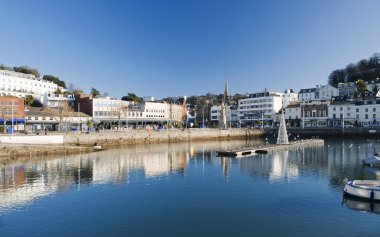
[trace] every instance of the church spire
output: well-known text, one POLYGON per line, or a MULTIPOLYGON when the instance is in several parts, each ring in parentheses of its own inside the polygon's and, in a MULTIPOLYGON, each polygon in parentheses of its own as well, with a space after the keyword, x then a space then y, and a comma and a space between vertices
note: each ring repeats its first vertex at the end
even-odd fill
POLYGON ((228 106, 229 103, 229 99, 228 86, 228 82, 226 79, 225 88, 224 96, 224 100, 228 106))

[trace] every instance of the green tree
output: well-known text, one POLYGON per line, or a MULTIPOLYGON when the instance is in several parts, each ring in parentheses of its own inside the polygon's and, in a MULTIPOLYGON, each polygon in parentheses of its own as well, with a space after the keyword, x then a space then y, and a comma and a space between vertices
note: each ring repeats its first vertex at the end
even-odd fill
POLYGON ((31 95, 26 95, 25 99, 26 105, 31 106, 32 105, 34 101, 34 97, 31 95))
POLYGON ((60 88, 57 88, 54 92, 54 94, 62 94, 62 92, 60 88))
POLYGON ((328 84, 332 86, 337 87, 338 83, 343 83, 345 82, 347 73, 346 72, 344 69, 338 69, 336 70, 335 70, 329 75, 328 80, 328 84))
POLYGON ((9 67, 5 66, 2 64, 0 64, 0 70, 4 70, 13 71, 13 69, 9 67))
POLYGON ((123 96, 121 99, 121 100, 128 101, 132 101, 136 103, 138 103, 142 102, 142 99, 135 94, 133 93, 128 93, 128 95, 127 96, 123 96))
POLYGON ((24 74, 29 74, 33 75, 38 78, 39 76, 40 78, 40 75, 37 69, 31 68, 27 66, 22 66, 20 67, 13 67, 13 69, 15 72, 26 73, 24 74))
POLYGON ((368 91, 366 83, 364 81, 360 79, 361 80, 357 80, 356 83, 357 90, 358 92, 363 94, 364 92, 368 91))
POLYGON ((372 89, 373 94, 374 92, 374 96, 376 96, 379 91, 379 89, 377 85, 375 84, 373 88, 372 89))
POLYGON ((100 95, 100 91, 93 87, 91 88, 91 92, 90 92, 93 97, 95 98, 95 97, 100 95))
POLYGON ((58 77, 51 75, 44 75, 43 78, 45 80, 50 81, 56 84, 61 87, 66 88, 66 86, 65 82, 60 80, 58 77))

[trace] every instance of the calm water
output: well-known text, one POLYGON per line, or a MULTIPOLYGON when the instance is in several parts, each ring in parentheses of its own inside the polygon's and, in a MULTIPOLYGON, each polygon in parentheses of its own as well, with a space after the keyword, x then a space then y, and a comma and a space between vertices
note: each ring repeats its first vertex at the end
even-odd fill
POLYGON ((352 200, 342 200, 342 181, 346 176, 350 179, 380 179, 380 169, 363 168, 360 160, 380 150, 380 143, 375 140, 328 140, 324 147, 296 149, 274 154, 260 155, 237 159, 216 157, 215 149, 247 145, 244 141, 188 143, 178 144, 143 145, 89 154, 64 157, 24 159, 4 162, 0 166, 0 236, 310 236, 379 236, 380 218, 380 207, 352 200))

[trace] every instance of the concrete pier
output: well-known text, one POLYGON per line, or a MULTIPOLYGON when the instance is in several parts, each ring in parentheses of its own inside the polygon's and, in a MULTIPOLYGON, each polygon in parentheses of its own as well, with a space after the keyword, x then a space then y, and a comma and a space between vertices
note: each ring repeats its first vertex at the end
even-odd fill
POLYGON ((220 156, 242 157, 244 157, 243 156, 256 154, 258 153, 265 154, 271 152, 285 150, 293 148, 307 147, 314 146, 323 146, 324 144, 324 140, 322 139, 308 139, 306 140, 302 140, 291 142, 290 143, 290 144, 283 145, 271 144, 263 146, 255 147, 249 147, 239 148, 228 150, 216 151, 219 157, 220 156))

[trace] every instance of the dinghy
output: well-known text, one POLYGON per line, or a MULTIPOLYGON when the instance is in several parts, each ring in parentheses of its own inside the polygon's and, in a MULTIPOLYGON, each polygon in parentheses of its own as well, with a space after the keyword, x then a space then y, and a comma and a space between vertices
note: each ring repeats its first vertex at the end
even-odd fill
POLYGON ((379 153, 374 154, 373 156, 362 160, 362 163, 365 165, 372 166, 370 167, 380 166, 380 157, 379 153))
POLYGON ((356 180, 350 181, 349 182, 347 178, 343 180, 345 185, 344 188, 344 193, 345 195, 359 198, 366 199, 372 201, 380 201, 380 180, 356 180))

